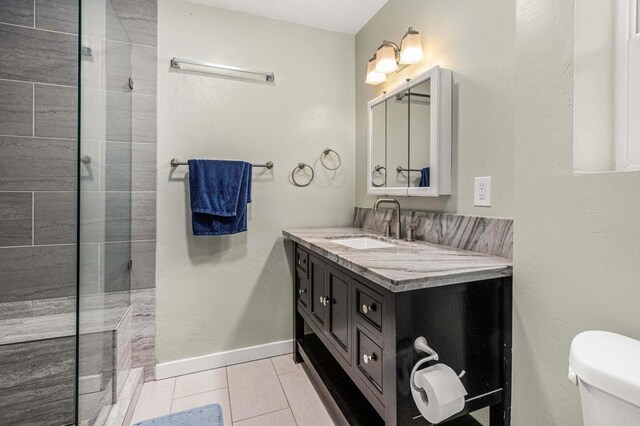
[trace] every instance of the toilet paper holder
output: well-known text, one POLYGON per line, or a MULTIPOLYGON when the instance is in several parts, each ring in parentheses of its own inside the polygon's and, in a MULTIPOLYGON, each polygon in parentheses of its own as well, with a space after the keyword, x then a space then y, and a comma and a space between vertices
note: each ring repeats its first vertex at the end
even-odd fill
MULTIPOLYGON (((425 337, 421 336, 416 338, 413 345, 415 351, 418 352, 426 353, 428 356, 418 361, 414 366, 411 373, 410 378, 411 386, 417 389, 417 387, 414 382, 415 374, 420 367, 424 364, 431 361, 439 361, 439 355, 434 349, 429 346, 425 337)), ((459 378, 461 378, 466 374, 466 370, 462 370, 458 375, 459 378)))

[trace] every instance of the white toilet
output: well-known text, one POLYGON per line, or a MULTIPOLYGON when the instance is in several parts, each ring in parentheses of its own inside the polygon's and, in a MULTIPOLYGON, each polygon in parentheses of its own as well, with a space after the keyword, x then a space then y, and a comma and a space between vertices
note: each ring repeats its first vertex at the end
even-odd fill
POLYGON ((586 331, 573 338, 570 351, 569 380, 579 387, 582 404, 584 426, 640 426, 640 341, 613 333, 601 331, 586 331))

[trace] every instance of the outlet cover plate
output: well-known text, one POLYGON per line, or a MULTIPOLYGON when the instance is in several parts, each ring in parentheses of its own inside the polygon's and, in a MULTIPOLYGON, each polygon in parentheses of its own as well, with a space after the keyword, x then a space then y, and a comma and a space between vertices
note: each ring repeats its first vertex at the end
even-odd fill
POLYGON ((491 207, 491 177, 476 177, 474 184, 474 205, 481 207, 491 207))

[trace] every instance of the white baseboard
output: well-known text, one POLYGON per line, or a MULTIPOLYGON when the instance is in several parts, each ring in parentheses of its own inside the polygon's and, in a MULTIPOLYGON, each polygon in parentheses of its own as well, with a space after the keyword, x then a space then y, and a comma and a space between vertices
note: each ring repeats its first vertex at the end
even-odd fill
POLYGON ((168 378, 231 365, 267 358, 281 355, 293 352, 293 340, 282 341, 217 353, 158 364, 155 366, 156 374, 156 380, 168 378))

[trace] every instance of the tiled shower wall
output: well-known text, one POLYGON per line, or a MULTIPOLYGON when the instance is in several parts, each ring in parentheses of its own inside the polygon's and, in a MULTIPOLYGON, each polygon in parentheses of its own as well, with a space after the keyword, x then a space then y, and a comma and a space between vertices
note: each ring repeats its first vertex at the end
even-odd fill
MULTIPOLYGON (((78 35, 78 0, 0 0, 0 321, 29 316, 75 312, 76 194, 78 35)), ((131 302, 133 306, 133 366, 146 366, 146 378, 152 377, 155 360, 155 284, 156 113, 156 40, 157 2, 153 0, 111 0, 132 44, 131 57, 133 80, 131 138, 131 158, 132 163, 131 228, 133 268, 131 283, 131 302)), ((92 167, 114 167, 106 156, 92 154, 92 167)), ((24 364, 25 374, 29 376, 29 364, 24 364)), ((103 253, 109 249, 103 242, 103 253)), ((107 148, 111 140, 102 142, 107 148)), ((0 394, 4 384, 0 379, 0 394)))

